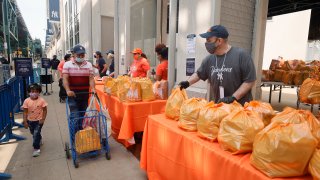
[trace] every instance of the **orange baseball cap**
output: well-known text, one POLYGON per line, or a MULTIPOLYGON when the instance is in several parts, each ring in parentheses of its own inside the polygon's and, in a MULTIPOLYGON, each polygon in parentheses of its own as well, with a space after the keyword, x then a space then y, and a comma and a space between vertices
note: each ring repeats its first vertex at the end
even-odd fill
POLYGON ((139 48, 135 48, 135 49, 131 51, 131 53, 136 54, 142 54, 142 50, 139 48))

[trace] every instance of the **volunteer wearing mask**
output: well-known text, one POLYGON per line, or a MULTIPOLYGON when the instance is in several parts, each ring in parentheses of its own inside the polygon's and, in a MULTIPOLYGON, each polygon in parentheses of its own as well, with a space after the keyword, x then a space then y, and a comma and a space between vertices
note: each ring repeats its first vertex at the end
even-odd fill
POLYGON ((111 62, 108 68, 107 75, 111 77, 114 77, 114 51, 111 49, 106 52, 107 56, 107 60, 111 60, 111 62))
POLYGON ((133 60, 134 58, 132 65, 130 67, 130 72, 128 74, 132 77, 147 77, 147 73, 150 68, 150 66, 146 58, 141 57, 142 51, 140 48, 136 48, 131 52, 133 55, 133 60))
POLYGON ((106 63, 102 56, 101 52, 100 51, 96 51, 94 57, 95 59, 96 57, 96 66, 95 66, 99 71, 100 78, 101 77, 106 76, 106 72, 108 68, 106 63))
POLYGON ((206 39, 205 47, 210 54, 203 60, 201 65, 198 69, 187 81, 183 81, 179 84, 181 89, 186 89, 191 85, 199 81, 200 79, 204 81, 208 79, 210 84, 210 99, 217 103, 222 102, 227 103, 231 103, 236 100, 243 105, 244 103, 252 100, 251 90, 254 86, 256 78, 256 73, 253 61, 250 55, 241 48, 233 47, 227 43, 229 34, 226 28, 220 25, 214 25, 206 33, 200 34, 201 37, 206 39))

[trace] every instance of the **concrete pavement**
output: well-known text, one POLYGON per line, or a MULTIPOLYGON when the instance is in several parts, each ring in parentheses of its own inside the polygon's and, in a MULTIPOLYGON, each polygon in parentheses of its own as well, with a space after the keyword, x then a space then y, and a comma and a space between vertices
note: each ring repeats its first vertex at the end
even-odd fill
MULTIPOLYGON (((120 144, 116 142, 112 137, 109 138, 109 142, 111 150, 111 161, 106 160, 105 156, 101 155, 97 157, 84 159, 79 164, 79 168, 74 168, 72 161, 65 159, 64 142, 69 142, 68 126, 66 118, 65 104, 59 103, 58 92, 58 87, 57 83, 54 83, 53 88, 53 94, 49 96, 43 96, 48 103, 48 114, 42 132, 44 145, 41 148, 41 155, 35 158, 31 156, 33 151, 32 144, 32 138, 28 129, 18 129, 13 131, 16 133, 27 137, 27 140, 16 142, 12 142, 5 145, 0 145, 0 172, 4 172, 12 174, 12 179, 22 180, 98 180, 102 179, 123 180, 127 179, 140 180, 147 179, 145 172, 140 169, 138 160, 120 144)), ((22 120, 21 114, 15 116, 17 120, 22 120)))

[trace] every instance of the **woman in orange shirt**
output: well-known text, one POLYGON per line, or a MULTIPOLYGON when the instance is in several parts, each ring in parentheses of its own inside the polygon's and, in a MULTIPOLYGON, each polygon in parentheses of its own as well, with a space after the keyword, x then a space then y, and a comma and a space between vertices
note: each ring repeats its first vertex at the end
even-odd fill
POLYGON ((147 73, 150 68, 150 66, 146 58, 145 58, 141 56, 142 52, 143 51, 139 48, 135 48, 131 53, 133 54, 133 58, 134 58, 133 62, 130 67, 130 72, 128 74, 132 77, 147 77, 147 73))
POLYGON ((160 62, 156 70, 156 79, 157 81, 166 80, 168 79, 168 48, 163 44, 158 44, 155 49, 155 50, 157 54, 158 59, 160 62))

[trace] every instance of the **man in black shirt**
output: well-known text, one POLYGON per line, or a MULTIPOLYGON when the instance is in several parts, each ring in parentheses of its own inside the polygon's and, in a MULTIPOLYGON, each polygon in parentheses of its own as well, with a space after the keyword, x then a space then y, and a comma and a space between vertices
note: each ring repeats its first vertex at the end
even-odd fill
POLYGON ((56 55, 53 55, 53 59, 51 61, 52 74, 54 82, 57 78, 58 74, 57 68, 58 70, 58 66, 60 62, 59 60, 58 60, 56 55))
POLYGON ((105 61, 102 56, 102 55, 100 51, 96 51, 95 55, 94 56, 96 59, 96 66, 94 67, 98 68, 100 76, 101 77, 106 76, 106 72, 108 68, 105 61))

